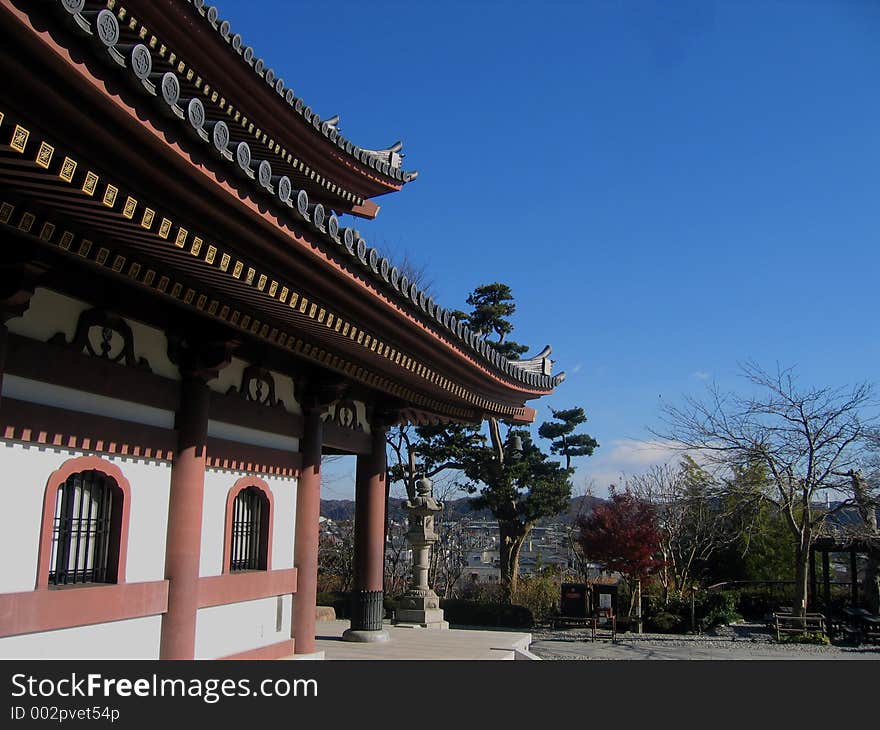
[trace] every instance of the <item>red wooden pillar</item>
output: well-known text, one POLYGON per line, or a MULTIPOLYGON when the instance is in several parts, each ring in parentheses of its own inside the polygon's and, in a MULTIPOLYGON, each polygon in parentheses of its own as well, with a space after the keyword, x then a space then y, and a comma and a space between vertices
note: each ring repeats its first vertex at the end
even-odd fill
POLYGON ((297 572, 297 592, 294 597, 291 633, 296 654, 307 654, 315 652, 315 632, 320 505, 321 455, 323 433, 322 408, 312 408, 306 411, 303 436, 300 442, 300 450, 302 454, 302 467, 297 488, 297 499, 295 529, 294 562, 297 572))
POLYGON ((202 521, 208 416, 209 391, 204 379, 190 374, 181 383, 179 408, 177 413, 178 447, 172 462, 167 535, 165 573, 169 582, 168 611, 163 615, 160 646, 160 659, 194 659, 202 521))
POLYGON ((166 547, 165 575, 169 582, 168 608, 161 621, 160 659, 194 659, 195 639, 198 602, 199 575, 207 436, 210 395, 206 382, 216 377, 219 370, 230 362, 232 344, 220 341, 211 343, 192 343, 170 335, 168 355, 179 368, 182 376, 175 426, 178 433, 178 443, 172 462, 166 547))
POLYGON ((352 641, 386 641, 388 637, 382 626, 383 613, 384 555, 387 474, 385 428, 381 426, 372 426, 372 452, 357 456, 354 564, 355 570, 351 625, 344 635, 345 639, 352 641))

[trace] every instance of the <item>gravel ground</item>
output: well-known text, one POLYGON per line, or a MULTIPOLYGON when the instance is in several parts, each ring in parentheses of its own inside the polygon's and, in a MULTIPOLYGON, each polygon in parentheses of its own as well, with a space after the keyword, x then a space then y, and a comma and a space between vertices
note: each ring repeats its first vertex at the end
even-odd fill
POLYGON ((739 624, 721 629, 712 635, 632 634, 618 634, 615 644, 608 639, 589 640, 589 631, 581 629, 555 630, 534 630, 531 651, 545 660, 609 660, 658 659, 664 660, 736 659, 871 659, 880 660, 880 646, 847 647, 841 646, 820 646, 804 644, 778 644, 764 626, 759 624, 739 624))

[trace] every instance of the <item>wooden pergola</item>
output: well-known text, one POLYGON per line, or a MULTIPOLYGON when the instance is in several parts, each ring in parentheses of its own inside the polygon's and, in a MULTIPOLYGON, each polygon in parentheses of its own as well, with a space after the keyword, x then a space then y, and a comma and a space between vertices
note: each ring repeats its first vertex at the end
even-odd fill
POLYGON ((832 583, 830 554, 835 553, 847 554, 849 558, 850 588, 850 603, 853 608, 859 607, 861 601, 858 577, 858 559, 861 554, 866 556, 872 551, 877 551, 880 546, 880 536, 874 540, 863 537, 850 537, 842 535, 820 537, 813 542, 810 553, 809 572, 811 603, 815 611, 820 594, 825 611, 830 613, 832 604, 831 589, 832 583), (822 566, 822 593, 818 592, 818 583, 816 558, 818 552, 822 566))

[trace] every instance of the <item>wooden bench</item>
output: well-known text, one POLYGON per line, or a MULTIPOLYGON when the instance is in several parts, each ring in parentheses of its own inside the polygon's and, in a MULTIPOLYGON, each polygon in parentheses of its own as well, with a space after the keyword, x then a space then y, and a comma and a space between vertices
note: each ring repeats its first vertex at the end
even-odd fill
POLYGON ((862 618, 862 628, 864 640, 874 643, 880 642, 880 616, 869 615, 862 618))
POLYGON ((823 614, 813 613, 808 613, 803 616, 799 616, 787 613, 774 613, 774 623, 777 641, 780 641, 783 634, 794 634, 817 633, 826 634, 826 622, 823 614))
POLYGON ((552 619, 552 628, 556 629, 567 628, 591 628, 594 619, 590 617, 557 616, 552 619))

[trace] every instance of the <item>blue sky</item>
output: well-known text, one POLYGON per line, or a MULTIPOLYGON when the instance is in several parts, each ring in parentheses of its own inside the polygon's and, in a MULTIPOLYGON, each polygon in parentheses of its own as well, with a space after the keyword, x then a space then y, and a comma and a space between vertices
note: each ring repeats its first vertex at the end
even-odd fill
POLYGON ((511 286, 518 302, 513 338, 536 348, 552 343, 557 367, 569 375, 555 395, 538 403, 540 419, 554 408, 582 405, 590 416, 589 431, 602 445, 593 458, 582 460, 576 483, 593 478, 601 495, 615 475, 663 457, 662 449, 644 449, 662 403, 700 392, 711 379, 728 388, 742 387, 737 364, 751 358, 767 366, 796 365, 805 384, 843 385, 874 378, 880 350, 876 321, 880 226, 880 3, 854 0, 771 2, 688 0, 661 2, 336 2, 220 1, 220 14, 324 118, 340 113, 342 133, 363 147, 381 147, 403 139, 406 165, 421 176, 399 193, 381 198, 378 220, 358 225, 368 242, 427 265, 438 299, 447 307, 463 307, 467 294, 478 284, 501 280, 511 286))

